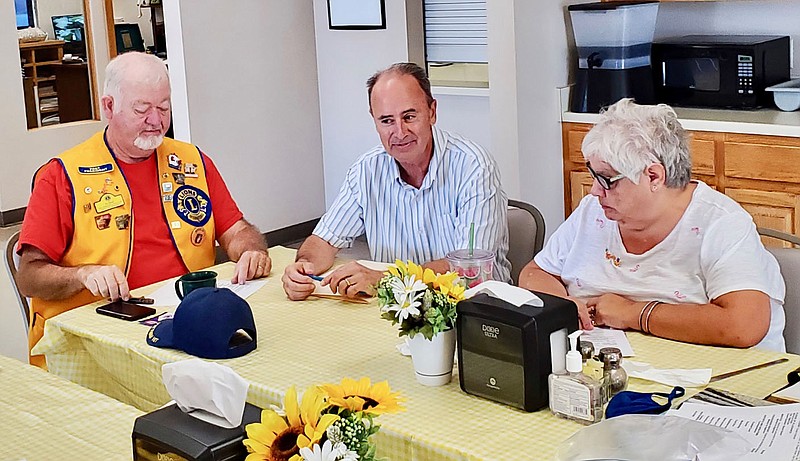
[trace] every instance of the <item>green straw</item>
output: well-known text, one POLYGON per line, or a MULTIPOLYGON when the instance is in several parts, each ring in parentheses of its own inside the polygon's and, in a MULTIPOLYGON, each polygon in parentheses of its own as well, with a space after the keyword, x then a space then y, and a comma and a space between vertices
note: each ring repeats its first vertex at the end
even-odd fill
POLYGON ((473 257, 474 247, 474 223, 473 221, 470 225, 469 237, 468 252, 469 257, 473 257))

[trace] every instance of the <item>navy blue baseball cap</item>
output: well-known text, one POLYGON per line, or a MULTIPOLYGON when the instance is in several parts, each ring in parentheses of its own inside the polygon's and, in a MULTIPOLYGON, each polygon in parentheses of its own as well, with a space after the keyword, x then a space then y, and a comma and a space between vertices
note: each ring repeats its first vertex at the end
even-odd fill
POLYGON ((202 287, 191 291, 178 306, 172 319, 163 320, 149 330, 147 337, 147 343, 152 346, 178 349, 200 358, 219 359, 240 357, 254 350, 257 344, 256 329, 252 311, 247 302, 227 288, 202 287))

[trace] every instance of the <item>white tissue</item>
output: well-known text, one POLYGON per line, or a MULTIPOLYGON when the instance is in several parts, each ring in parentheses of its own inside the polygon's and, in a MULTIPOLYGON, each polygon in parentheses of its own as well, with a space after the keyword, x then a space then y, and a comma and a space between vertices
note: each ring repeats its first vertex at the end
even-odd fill
POLYGON ((528 290, 502 282, 492 280, 483 282, 476 286, 465 291, 464 298, 469 298, 481 293, 485 293, 510 303, 517 307, 527 304, 537 307, 545 306, 543 301, 534 294, 528 290))
POLYGON ((197 358, 166 364, 162 366, 162 378, 168 392, 182 411, 203 421, 225 428, 233 428, 241 425, 249 383, 228 367, 215 363, 207 362, 197 358))
POLYGON ((712 369, 708 368, 698 369, 657 369, 648 364, 629 360, 626 360, 621 363, 629 377, 634 377, 661 383, 671 386, 692 387, 698 387, 703 386, 709 383, 711 377, 712 369))

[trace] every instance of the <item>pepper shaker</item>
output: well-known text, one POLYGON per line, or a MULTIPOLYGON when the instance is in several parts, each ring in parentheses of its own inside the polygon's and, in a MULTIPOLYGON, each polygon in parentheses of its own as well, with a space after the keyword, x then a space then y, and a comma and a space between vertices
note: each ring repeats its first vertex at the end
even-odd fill
POLYGON ((621 367, 622 355, 620 349, 613 347, 607 347, 600 350, 600 356, 603 363, 603 386, 608 400, 619 392, 627 389, 628 377, 626 371, 621 367))

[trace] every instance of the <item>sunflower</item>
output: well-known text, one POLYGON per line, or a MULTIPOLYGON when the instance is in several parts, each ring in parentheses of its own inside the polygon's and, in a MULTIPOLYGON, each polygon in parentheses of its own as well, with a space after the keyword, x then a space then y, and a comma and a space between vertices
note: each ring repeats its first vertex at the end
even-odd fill
POLYGON ((309 388, 304 394, 299 407, 295 388, 293 385, 287 392, 284 401, 283 415, 273 410, 262 410, 261 423, 255 423, 245 426, 248 438, 243 441, 249 453, 245 461, 299 461, 303 459, 299 453, 301 448, 308 447, 319 442, 330 424, 339 419, 339 415, 331 414, 320 415, 328 405, 325 401, 325 396, 315 387, 309 388))
POLYGON ((363 377, 358 381, 348 378, 343 378, 340 384, 328 384, 320 386, 328 397, 328 404, 355 412, 363 412, 368 414, 377 415, 385 413, 392 413, 405 410, 400 404, 403 400, 398 393, 392 393, 387 381, 380 382, 373 385, 368 377, 363 377))

